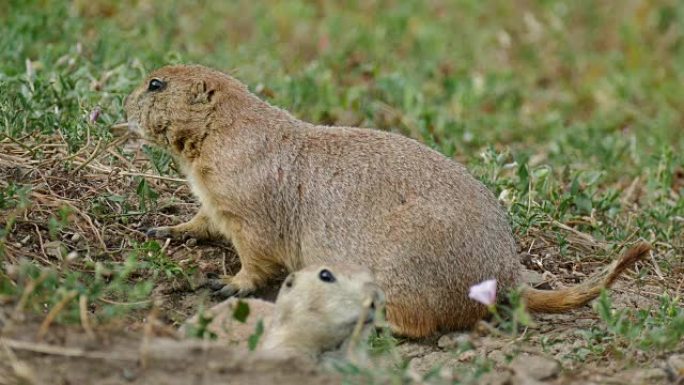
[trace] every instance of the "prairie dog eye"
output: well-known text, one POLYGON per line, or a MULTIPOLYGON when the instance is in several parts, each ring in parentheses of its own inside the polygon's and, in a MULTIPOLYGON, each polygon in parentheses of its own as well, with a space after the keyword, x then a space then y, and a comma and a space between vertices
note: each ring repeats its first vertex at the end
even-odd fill
POLYGON ((148 91, 153 92, 162 90, 166 85, 166 83, 160 79, 156 78, 154 78, 150 80, 148 87, 148 91))
POLYGON ((319 272, 319 279, 324 282, 329 283, 334 283, 336 280, 335 276, 328 270, 324 269, 319 272))

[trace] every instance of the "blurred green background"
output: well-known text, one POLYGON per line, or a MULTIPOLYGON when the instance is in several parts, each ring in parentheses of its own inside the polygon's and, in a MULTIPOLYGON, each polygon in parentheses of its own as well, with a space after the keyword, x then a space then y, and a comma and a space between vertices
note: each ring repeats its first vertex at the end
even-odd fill
MULTIPOLYGON (((42 71, 66 76, 78 71, 88 78, 101 79, 110 71, 118 72, 102 83, 102 91, 124 94, 147 70, 172 62, 202 63, 228 71, 303 119, 329 123, 342 122, 400 130, 436 144, 447 153, 469 151, 485 144, 515 144, 554 156, 567 144, 575 155, 591 154, 585 161, 599 161, 610 167, 621 154, 607 155, 618 141, 625 145, 632 140, 656 152, 664 143, 682 146, 684 58, 683 36, 684 4, 679 1, 473 1, 110 1, 72 1, 11 1, 2 16, 1 59, 0 70, 5 78, 25 72, 25 60, 36 61, 42 71), (66 61, 59 58, 76 52, 66 61)), ((116 107, 107 105, 109 114, 118 114, 116 107)))
POLYGON ((639 235, 664 238, 669 242, 681 235, 684 132, 684 2, 675 0, 575 1, 480 0, 380 1, 94 1, 5 1, 0 18, 0 122, 3 135, 16 139, 32 132, 59 133, 75 152, 85 143, 90 126, 85 118, 96 105, 103 109, 94 134, 109 139, 109 125, 122 119, 121 100, 149 70, 168 63, 199 63, 225 70, 248 84, 260 96, 305 120, 327 124, 358 125, 396 131, 417 139, 465 163, 509 204, 514 224, 529 228, 536 213, 563 221, 574 216, 603 215, 615 222, 606 227, 595 221, 587 226, 601 238, 623 239, 635 224, 642 229, 639 235), (620 192, 636 181, 647 191, 638 208, 638 222, 616 220, 616 215, 636 208, 619 201, 620 192))

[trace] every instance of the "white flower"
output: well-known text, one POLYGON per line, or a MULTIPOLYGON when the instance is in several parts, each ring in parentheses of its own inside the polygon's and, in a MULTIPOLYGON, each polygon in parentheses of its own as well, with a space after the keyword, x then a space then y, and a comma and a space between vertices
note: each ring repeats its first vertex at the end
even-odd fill
POLYGON ((487 280, 475 285, 471 286, 469 292, 469 297, 474 300, 479 302, 487 306, 495 305, 496 300, 496 296, 497 284, 495 279, 490 279, 492 280, 487 280))

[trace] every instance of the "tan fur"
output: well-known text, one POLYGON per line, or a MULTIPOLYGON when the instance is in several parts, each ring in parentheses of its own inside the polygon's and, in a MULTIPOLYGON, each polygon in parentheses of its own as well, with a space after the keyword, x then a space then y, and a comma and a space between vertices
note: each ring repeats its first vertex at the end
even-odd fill
POLYGON ((149 236, 153 236, 163 238, 167 237, 179 239, 186 238, 193 238, 203 240, 221 239, 222 237, 220 230, 214 227, 207 214, 205 214, 204 210, 200 210, 192 219, 187 222, 174 226, 161 227, 152 229, 147 232, 149 236))
MULTIPOLYGON (((277 351, 299 355, 316 356, 339 346, 349 338, 355 325, 362 316, 370 323, 374 318, 374 312, 363 313, 364 302, 370 300, 377 309, 384 305, 384 295, 375 283, 371 272, 367 268, 352 265, 332 264, 311 266, 291 274, 285 279, 274 304, 256 298, 242 299, 250 306, 250 314, 244 324, 233 319, 233 313, 239 299, 231 298, 204 312, 204 317, 212 317, 207 330, 216 334, 218 341, 246 347, 249 336, 253 334, 259 320, 263 320, 265 331, 258 349, 277 351), (318 275, 325 268, 335 276, 335 282, 323 282, 318 275)), ((197 325, 199 318, 198 314, 188 320, 180 329, 181 334, 186 334, 189 327, 197 325)))
POLYGON ((637 261, 643 258, 651 249, 650 245, 644 243, 640 243, 624 252, 620 258, 614 261, 608 266, 598 273, 590 277, 580 284, 569 288, 554 291, 538 290, 527 287, 523 288, 523 298, 528 309, 535 312, 555 313, 564 312, 576 308, 585 304, 597 297, 603 288, 609 288, 612 284, 621 274, 626 269, 630 267, 637 261))
MULTIPOLYGON (((462 166, 414 140, 384 131, 345 127, 323 127, 304 122, 252 95, 239 81, 218 71, 199 66, 170 66, 156 71, 149 77, 164 80, 167 86, 161 91, 147 91, 149 78, 127 100, 126 109, 130 127, 170 151, 180 164, 212 227, 232 241, 242 264, 241 270, 226 282, 223 292, 227 295, 246 295, 262 285, 282 268, 293 271, 309 265, 341 261, 369 266, 387 296, 388 321, 396 332, 411 337, 427 336, 437 332, 470 327, 487 313, 486 308, 467 297, 469 286, 494 277, 503 291, 520 285, 520 265, 517 260, 516 247, 506 215, 492 194, 462 166)), ((530 303, 535 303, 535 294, 530 294, 530 303)))

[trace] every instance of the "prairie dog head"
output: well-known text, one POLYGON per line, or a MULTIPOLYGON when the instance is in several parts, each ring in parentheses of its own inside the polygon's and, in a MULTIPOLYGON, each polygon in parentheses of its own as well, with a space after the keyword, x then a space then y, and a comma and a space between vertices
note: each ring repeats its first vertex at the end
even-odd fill
POLYGON ((384 306, 384 295, 381 289, 375 284, 373 275, 367 268, 359 266, 331 265, 311 266, 290 274, 283 283, 278 295, 270 329, 265 337, 263 349, 281 349, 309 353, 313 355, 338 347, 351 335, 360 317, 364 317, 363 322, 370 324, 374 321, 374 308, 384 306), (364 311, 364 305, 371 308, 364 311))
MULTIPOLYGON (((169 150, 171 154, 181 159, 192 160, 198 156, 202 143, 212 130, 212 126, 216 121, 213 116, 219 110, 228 112, 239 107, 249 93, 243 84, 231 77, 216 70, 201 66, 189 66, 179 65, 163 67, 151 73, 125 100, 125 109, 129 128, 143 138, 169 150)), ((229 123, 230 113, 223 113, 221 124, 229 123)))

